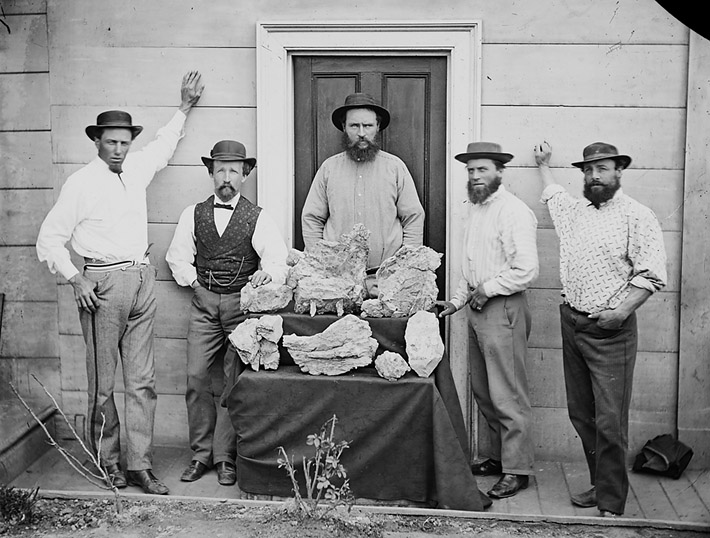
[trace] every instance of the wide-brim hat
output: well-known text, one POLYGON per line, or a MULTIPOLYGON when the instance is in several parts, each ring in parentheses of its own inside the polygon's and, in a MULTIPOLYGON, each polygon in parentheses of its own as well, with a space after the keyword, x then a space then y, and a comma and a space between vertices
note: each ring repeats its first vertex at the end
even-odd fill
POLYGON ((498 161, 504 164, 509 162, 514 157, 512 154, 503 152, 500 144, 489 142, 473 142, 468 144, 466 152, 456 155, 455 159, 466 164, 469 160, 476 159, 489 159, 498 161))
POLYGON ((142 132, 143 127, 139 125, 133 125, 131 115, 125 111, 115 110, 111 110, 100 113, 97 117, 96 124, 87 126, 85 129, 87 136, 92 140, 101 137, 101 131, 105 128, 124 128, 129 129, 132 133, 133 140, 142 132))
POLYGON ((210 157, 205 156, 201 157, 203 163, 209 167, 214 160, 223 161, 242 161, 250 163, 252 167, 257 163, 255 158, 246 156, 246 147, 241 143, 234 140, 223 140, 216 143, 210 153, 210 157))
POLYGON ((632 160, 630 156, 621 154, 620 155, 616 147, 610 144, 602 142, 595 142, 585 147, 583 151, 583 160, 571 163, 574 167, 583 168, 586 163, 592 162, 605 159, 612 159, 621 164, 623 169, 627 168, 630 164, 632 160))
POLYGON ((385 129, 390 123, 390 115, 389 111, 377 103, 373 97, 365 93, 354 93, 347 96, 343 105, 335 109, 332 114, 332 122, 336 128, 342 131, 345 116, 348 110, 359 108, 365 108, 372 109, 376 114, 380 116, 379 129, 381 131, 385 129))

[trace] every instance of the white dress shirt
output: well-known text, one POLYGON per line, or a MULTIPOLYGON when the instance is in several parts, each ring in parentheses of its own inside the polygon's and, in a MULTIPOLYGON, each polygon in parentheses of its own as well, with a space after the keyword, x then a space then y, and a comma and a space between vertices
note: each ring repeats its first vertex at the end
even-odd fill
POLYGON ((451 302, 460 310, 468 301, 469 291, 482 283, 485 294, 489 297, 513 294, 527 289, 538 276, 539 268, 536 240, 537 219, 531 209, 502 185, 481 204, 470 204, 469 214, 464 235, 464 250, 462 258, 462 277, 451 302))
MULTIPOLYGON (((252 246, 260 258, 261 269, 270 275, 274 283, 279 285, 285 283, 288 270, 286 259, 288 255, 288 250, 274 220, 263 209, 259 214, 251 241, 252 246)), ((196 205, 190 205, 182 212, 175 230, 173 239, 166 255, 166 260, 171 269, 175 281, 181 286, 192 286, 197 278, 195 263, 196 249, 196 240, 194 232, 194 213, 196 205)), ((215 224, 218 234, 222 235, 232 216, 232 211, 220 208, 213 208, 215 224)), ((240 194, 226 203, 235 208, 239 200, 240 194)), ((215 203, 222 203, 219 199, 215 198, 215 203)))
POLYGON ((111 262, 126 261, 145 262, 148 245, 147 236, 147 213, 146 190, 156 173, 167 165, 184 133, 185 114, 178 110, 168 124, 159 130, 155 139, 138 151, 128 153, 123 164, 123 172, 119 175, 109 170, 107 163, 98 157, 70 176, 62 187, 58 200, 45 219, 40 229, 36 247, 40 261, 46 261, 52 273, 60 272, 68 280, 80 272, 71 261, 70 254, 65 245, 69 240, 74 251, 81 256, 111 262))

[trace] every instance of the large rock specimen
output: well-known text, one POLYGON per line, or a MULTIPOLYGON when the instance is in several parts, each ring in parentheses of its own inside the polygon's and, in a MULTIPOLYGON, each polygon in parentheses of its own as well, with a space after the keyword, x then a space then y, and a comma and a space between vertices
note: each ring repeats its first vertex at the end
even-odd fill
POLYGON ((253 318, 247 319, 236 327, 228 337, 230 341, 234 346, 243 363, 247 364, 255 371, 259 370, 260 365, 267 369, 278 369, 280 356, 277 343, 283 335, 283 320, 281 316, 275 315, 264 315, 257 319, 253 318))
POLYGON ((389 351, 385 351, 375 359, 375 366, 379 375, 385 379, 392 382, 397 380, 403 376, 406 372, 411 370, 410 366, 400 354, 389 351))
POLYGON ((377 342, 372 336, 371 328, 367 322, 354 315, 349 314, 336 321, 320 333, 312 336, 284 335, 283 340, 283 346, 288 350, 294 361, 298 365, 302 372, 314 375, 340 375, 358 367, 370 365, 378 346, 377 342))
POLYGON ((254 287, 249 284, 245 285, 241 291, 241 307, 243 311, 255 313, 270 312, 275 312, 286 307, 293 297, 293 291, 288 285, 279 285, 271 282, 262 286, 254 287))
POLYGON ((294 312, 299 313, 321 314, 326 313, 335 313, 339 315, 346 313, 358 312, 365 296, 364 285, 365 273, 369 250, 368 246, 369 232, 362 224, 356 224, 351 233, 342 235, 338 242, 321 240, 302 253, 292 252, 287 263, 292 264, 286 284, 294 290, 294 312))
POLYGON ((411 368, 421 377, 428 377, 442 360, 444 351, 444 344, 440 336, 438 320, 435 314, 431 312, 419 311, 408 320, 405 331, 405 347, 411 368))
POLYGON ((441 263, 441 254, 426 246, 415 247, 404 245, 392 256, 384 261, 377 272, 377 283, 379 294, 377 299, 369 299, 362 304, 362 317, 400 317, 409 316, 418 311, 430 309, 435 303, 438 293, 435 271, 441 263))

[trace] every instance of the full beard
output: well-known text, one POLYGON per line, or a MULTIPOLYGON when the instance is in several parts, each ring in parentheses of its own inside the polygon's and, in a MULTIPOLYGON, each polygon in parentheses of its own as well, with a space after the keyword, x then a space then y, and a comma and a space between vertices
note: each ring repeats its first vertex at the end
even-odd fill
POLYGON ((475 204, 479 204, 482 203, 498 190, 502 182, 502 178, 497 178, 489 185, 474 186, 470 181, 467 184, 468 196, 470 201, 475 204))
POLYGON ((618 182, 609 185, 605 185, 598 183, 585 183, 583 193, 586 198, 597 208, 602 204, 613 198, 613 197, 620 187, 620 183, 618 182), (599 187, 594 190, 593 187, 599 187))
POLYGON ((342 146, 351 159, 357 162, 366 162, 374 160, 380 149, 377 135, 373 141, 363 140, 359 140, 352 143, 347 133, 343 132, 342 141, 342 146), (360 142, 366 142, 365 147, 360 147, 360 142))

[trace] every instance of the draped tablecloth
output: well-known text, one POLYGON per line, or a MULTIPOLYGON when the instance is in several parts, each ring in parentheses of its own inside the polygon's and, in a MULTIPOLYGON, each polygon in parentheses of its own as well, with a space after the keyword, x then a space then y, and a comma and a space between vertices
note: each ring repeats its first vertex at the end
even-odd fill
MULTIPOLYGON (((225 394, 225 401, 237 434, 237 481, 241 490, 254 494, 292 496, 292 484, 284 468, 278 468, 278 447, 282 446, 294 460, 301 491, 305 495, 301 461, 314 455, 314 447, 306 445, 307 435, 319 432, 323 424, 335 414, 338 421, 335 432, 335 441, 347 440, 351 446, 343 452, 341 462, 347 471, 352 492, 356 497, 391 501, 407 500, 447 509, 481 511, 492 503, 479 489, 469 467, 468 438, 446 354, 432 376, 422 379, 411 371, 394 383, 379 377, 374 367, 361 368, 340 376, 314 376, 300 372, 285 349, 281 347, 281 364, 277 370, 252 371, 235 358, 236 367, 225 394)), ((378 354, 385 350, 399 352, 405 359, 404 332, 408 318, 366 318, 379 344, 378 354)), ((312 335, 320 332, 339 318, 327 315, 309 316, 286 311, 277 313, 284 318, 284 334, 312 335)), ((231 346, 227 353, 236 354, 231 346)))

